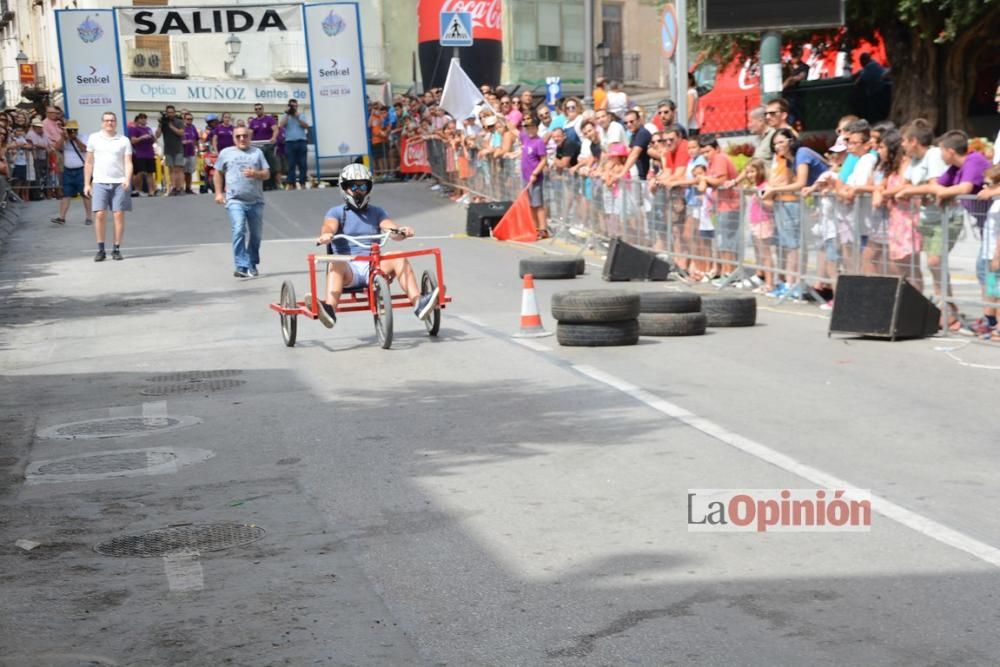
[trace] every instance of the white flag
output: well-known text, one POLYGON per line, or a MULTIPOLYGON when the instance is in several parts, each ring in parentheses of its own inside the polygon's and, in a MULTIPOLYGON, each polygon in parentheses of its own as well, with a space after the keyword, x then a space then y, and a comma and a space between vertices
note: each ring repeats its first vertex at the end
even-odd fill
POLYGON ((474 113, 475 107, 481 102, 485 104, 485 100, 482 94, 461 67, 458 58, 452 58, 440 102, 440 106, 459 122, 474 113))

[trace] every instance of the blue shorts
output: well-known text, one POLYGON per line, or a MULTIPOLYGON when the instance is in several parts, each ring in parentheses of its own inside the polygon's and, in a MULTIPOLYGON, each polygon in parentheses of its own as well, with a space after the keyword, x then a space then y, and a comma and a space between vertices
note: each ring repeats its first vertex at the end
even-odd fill
POLYGON ((774 212, 778 243, 779 247, 787 249, 797 249, 800 245, 801 219, 800 214, 800 203, 796 201, 775 201, 774 212))
POLYGON ((14 165, 12 175, 13 180, 18 181, 27 181, 27 165, 14 165))
POLYGON ((986 274, 990 271, 989 268, 990 260, 980 257, 976 261, 976 276, 980 285, 985 287, 986 283, 986 274))
POLYGON ((715 230, 709 230, 699 230, 699 237, 703 239, 715 239, 715 230))
POLYGON ((840 259, 839 247, 836 239, 826 239, 824 242, 824 252, 827 261, 834 262, 838 262, 840 259))
POLYGON ((68 198, 72 198, 78 195, 82 195, 84 191, 84 168, 66 168, 63 173, 62 186, 64 192, 64 196, 68 198))
POLYGON ((119 183, 110 184, 106 183, 93 183, 92 190, 93 197, 92 208, 94 212, 112 209, 114 213, 120 211, 124 212, 132 210, 132 204, 131 193, 127 190, 119 183))
POLYGON ((718 247, 720 251, 731 252, 737 252, 740 245, 739 225, 740 227, 739 211, 719 211, 717 215, 716 226, 719 236, 719 242, 718 247))

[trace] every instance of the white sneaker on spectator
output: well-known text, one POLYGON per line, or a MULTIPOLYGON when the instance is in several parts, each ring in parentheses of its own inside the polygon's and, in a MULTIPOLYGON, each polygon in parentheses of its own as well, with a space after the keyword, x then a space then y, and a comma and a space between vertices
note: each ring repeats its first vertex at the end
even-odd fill
POLYGON ((429 189, 436 191, 441 190, 441 187, 443 187, 439 184, 435 184, 431 186, 430 187, 429 189))

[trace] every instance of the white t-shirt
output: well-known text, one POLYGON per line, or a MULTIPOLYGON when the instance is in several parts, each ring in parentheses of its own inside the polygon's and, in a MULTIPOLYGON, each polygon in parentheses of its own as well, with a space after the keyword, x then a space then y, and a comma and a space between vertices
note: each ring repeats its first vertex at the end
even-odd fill
POLYGON ((77 145, 75 148, 68 136, 64 141, 63 154, 64 152, 64 168, 69 169, 76 169, 84 167, 84 161, 87 149, 86 146, 88 138, 87 135, 81 135, 78 133, 79 140, 86 145, 82 151, 77 145), (79 157, 76 152, 80 153, 79 157))
POLYGON ((624 127, 616 121, 611 120, 606 131, 601 127, 601 145, 603 150, 606 150, 609 145, 615 143, 622 143, 628 145, 628 139, 624 127))
POLYGON ((878 160, 877 155, 869 152, 859 158, 847 180, 847 185, 854 187, 863 186, 868 184, 878 160))
POLYGON ((93 183, 117 184, 122 182, 125 177, 126 160, 131 159, 132 149, 130 141, 122 135, 109 136, 103 132, 95 132, 89 136, 87 143, 87 152, 94 154, 93 183))
POLYGON ((628 100, 626 92, 607 92, 607 107, 608 111, 622 118, 628 109, 628 100))

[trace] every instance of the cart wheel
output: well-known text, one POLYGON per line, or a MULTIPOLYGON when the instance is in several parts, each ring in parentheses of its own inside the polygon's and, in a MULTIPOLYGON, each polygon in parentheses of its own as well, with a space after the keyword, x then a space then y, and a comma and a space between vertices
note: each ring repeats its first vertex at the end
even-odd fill
MULTIPOLYGON (((441 316, 441 311, 440 307, 435 307, 430 315, 424 322, 430 336, 437 336, 440 328, 441 316)), ((425 270, 422 275, 421 280, 421 295, 430 293, 438 286, 435 278, 430 271, 425 270)))
MULTIPOLYGON (((286 346, 291 347, 295 346, 297 331, 297 316, 281 313, 280 316, 280 321, 282 336, 286 346)), ((283 282, 281 289, 279 305, 284 309, 295 309, 297 306, 294 288, 291 282, 287 280, 283 282)))
POLYGON ((387 279, 381 275, 375 275, 372 298, 374 302, 372 305, 375 310, 374 319, 376 334, 382 349, 389 349, 392 343, 393 331, 393 312, 392 297, 387 279))

